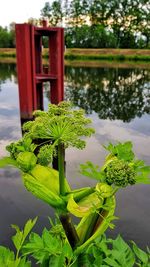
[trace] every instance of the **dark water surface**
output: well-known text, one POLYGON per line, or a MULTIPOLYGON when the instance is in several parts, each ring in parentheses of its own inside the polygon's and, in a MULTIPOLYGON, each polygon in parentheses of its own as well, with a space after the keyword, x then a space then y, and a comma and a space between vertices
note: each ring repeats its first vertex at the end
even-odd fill
MULTIPOLYGON (((106 153, 101 145, 110 142, 131 140, 133 142, 134 150, 137 156, 148 164, 150 164, 150 70, 147 68, 132 67, 124 68, 119 68, 114 66, 110 68, 106 67, 87 67, 85 62, 85 67, 77 67, 66 66, 65 73, 65 98, 72 101, 75 105, 85 109, 88 117, 92 119, 96 134, 87 140, 87 145, 85 150, 79 151, 72 149, 68 149, 66 153, 67 169, 67 176, 71 185, 75 188, 83 186, 93 185, 95 182, 81 176, 78 172, 80 163, 84 163, 88 160, 100 165, 102 164, 106 153)), ((47 205, 36 199, 23 187, 19 172, 16 169, 6 168, 0 170, 0 243, 4 245, 11 245, 10 237, 13 232, 10 226, 12 224, 17 224, 22 227, 28 218, 33 218, 38 215, 39 219, 35 230, 40 232, 43 226, 48 225, 48 221, 47 216, 53 215, 52 209, 47 205)), ((133 240, 137 242, 139 246, 144 247, 150 244, 150 185, 138 185, 122 190, 117 193, 117 203, 116 216, 121 217, 116 223, 116 230, 108 230, 109 235, 116 236, 119 232, 127 240, 133 240)), ((18 86, 17 81, 16 68, 16 64, 0 63, 0 157, 7 155, 5 146, 11 142, 21 137, 21 131, 19 107, 18 86)), ((45 108, 48 103, 49 92, 45 88, 45 108)))

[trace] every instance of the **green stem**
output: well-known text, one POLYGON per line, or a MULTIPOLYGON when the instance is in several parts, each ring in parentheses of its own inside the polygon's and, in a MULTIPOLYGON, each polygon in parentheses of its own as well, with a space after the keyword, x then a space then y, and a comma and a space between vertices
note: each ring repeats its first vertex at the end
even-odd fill
POLYGON ((119 189, 119 187, 117 185, 113 190, 112 194, 110 195, 112 196, 116 195, 115 194, 119 189))
POLYGON ((99 214, 98 213, 94 213, 96 214, 91 215, 91 221, 89 217, 90 223, 88 228, 88 232, 87 230, 83 241, 81 242, 84 243, 85 242, 90 238, 93 233, 93 231, 97 222, 98 218, 99 218, 99 214))
POLYGON ((62 144, 59 144, 58 147, 58 162, 59 178, 59 185, 60 195, 65 195, 65 177, 64 162, 64 149, 62 144))
MULTIPOLYGON (((73 250, 74 249, 76 248, 78 243, 79 243, 79 238, 76 230, 73 224, 70 215, 67 213, 63 213, 65 214, 60 214, 60 216, 59 217, 64 230, 68 240, 73 250)), ((65 187, 65 176, 64 159, 64 149, 63 145, 59 143, 58 146, 58 161, 59 179, 59 185, 60 195, 63 196, 64 196, 66 192, 65 187)))
POLYGON ((71 191, 67 193, 67 197, 68 196, 72 194, 73 194, 73 197, 76 202, 78 202, 85 197, 94 192, 95 192, 95 188, 94 187, 92 188, 85 188, 81 189, 83 188, 80 189, 71 191))

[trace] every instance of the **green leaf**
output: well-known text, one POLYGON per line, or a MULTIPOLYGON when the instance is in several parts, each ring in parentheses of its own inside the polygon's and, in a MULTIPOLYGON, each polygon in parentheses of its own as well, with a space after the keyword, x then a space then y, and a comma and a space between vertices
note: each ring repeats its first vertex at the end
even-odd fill
MULTIPOLYGON (((105 260, 104 258, 104 262, 108 264, 108 266, 113 267, 121 267, 121 265, 119 264, 113 259, 107 257, 105 260)), ((123 264, 122 267, 124 267, 123 264)))
POLYGON ((12 240, 16 249, 18 250, 16 251, 19 251, 21 247, 23 238, 23 233, 19 228, 17 225, 12 225, 10 226, 16 230, 16 232, 15 236, 12 237, 12 240))
POLYGON ((80 173, 83 175, 88 177, 92 179, 95 179, 102 182, 104 181, 105 176, 104 172, 101 171, 99 166, 93 164, 93 163, 89 161, 84 164, 80 164, 80 173))
POLYGON ((3 267, 31 267, 31 262, 28 261, 27 262, 25 257, 21 258, 16 258, 15 260, 15 257, 14 252, 10 251, 9 249, 2 246, 0 246, 0 266, 3 267))
POLYGON ((111 243, 113 247, 112 251, 111 258, 115 259, 122 267, 126 266, 130 267, 134 266, 135 260, 134 254, 133 253, 131 249, 126 242, 122 239, 120 235, 115 239, 117 240, 111 240, 110 243, 111 243))
POLYGON ((140 166, 136 169, 137 173, 136 180, 137 183, 150 184, 150 166, 144 166, 140 167, 140 166))
POLYGON ((64 266, 65 258, 63 254, 60 255, 56 257, 57 256, 52 256, 50 257, 49 266, 56 267, 64 266))
MULTIPOLYGON (((31 262, 27 260, 26 262, 26 258, 24 257, 20 259, 20 261, 19 264, 16 267, 31 267, 31 262)), ((15 266, 14 267, 15 267, 15 266)))
POLYGON ((41 238, 38 234, 34 233, 31 233, 29 240, 23 247, 22 252, 23 255, 27 255, 31 254, 37 261, 37 262, 42 264, 47 260, 53 255, 60 255, 62 251, 61 246, 60 240, 55 237, 46 229, 44 229, 41 238))
MULTIPOLYGON (((98 255, 97 256, 96 258, 95 256, 94 266, 101 266, 103 261, 103 259, 102 255, 98 255)), ((100 252, 98 253, 100 254, 100 252)))
POLYGON ((135 243, 136 242, 131 241, 131 242, 133 246, 132 245, 133 249, 133 250, 135 254, 140 261, 145 264, 148 264, 149 260, 148 254, 139 248, 138 247, 135 243))
POLYGON ((37 217, 34 219, 33 220, 29 219, 25 225, 23 233, 23 235, 24 241, 28 235, 36 223, 37 221, 37 217))
POLYGON ((12 238, 12 240, 18 252, 19 252, 24 243, 26 239, 26 238, 34 226, 37 220, 37 216, 34 220, 29 219, 25 225, 24 228, 24 229, 22 232, 20 229, 17 225, 11 225, 13 229, 17 230, 16 231, 16 233, 12 238))
POLYGON ((112 245, 113 243, 113 248, 119 251, 119 249, 123 251, 124 251, 129 248, 129 247, 125 241, 124 241, 120 235, 119 234, 115 240, 113 240, 112 245))
POLYGON ((117 157, 118 159, 126 161, 132 161, 134 158, 134 154, 132 150, 132 143, 129 141, 128 141, 124 143, 119 143, 115 145, 111 144, 111 142, 108 146, 104 146, 106 150, 110 151, 113 155, 117 157))
POLYGON ((4 266, 5 267, 11 263, 14 262, 15 259, 14 252, 10 251, 9 249, 2 246, 0 246, 0 266, 4 266))
POLYGON ((0 168, 3 168, 9 165, 14 166, 12 167, 17 167, 18 169, 18 165, 16 161, 16 160, 13 159, 9 157, 5 157, 1 159, 0 160, 0 168))

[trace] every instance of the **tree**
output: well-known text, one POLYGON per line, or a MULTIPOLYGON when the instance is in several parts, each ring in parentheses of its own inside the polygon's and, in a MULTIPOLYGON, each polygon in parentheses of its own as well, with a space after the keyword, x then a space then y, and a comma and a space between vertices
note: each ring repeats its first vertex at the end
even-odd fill
POLYGON ((46 2, 44 7, 41 11, 41 14, 42 18, 47 19, 49 21, 50 25, 54 26, 58 26, 58 25, 62 24, 63 14, 61 5, 61 1, 60 0, 56 0, 58 1, 54 1, 50 6, 50 3, 48 2, 46 2))
POLYGON ((131 37, 135 36, 142 33, 142 29, 145 23, 145 28, 147 28, 147 23, 149 20, 148 5, 149 7, 149 0, 132 0, 134 1, 128 0, 123 0, 117 1, 119 0, 113 0, 115 1, 111 1, 109 13, 110 13, 110 25, 117 39, 117 47, 120 47, 121 39, 124 38, 128 40, 128 44, 131 41, 126 37, 127 35, 131 37))
POLYGON ((90 22, 92 26, 95 25, 100 24, 104 26, 107 26, 110 13, 109 15, 109 1, 107 0, 100 0, 102 1, 96 0, 92 0, 94 1, 90 1, 89 13, 90 21, 90 22))
POLYGON ((0 26, 0 48, 7 48, 12 47, 12 41, 10 33, 7 28, 7 27, 4 28, 0 26))
POLYGON ((93 47, 98 48, 102 47, 139 48, 145 48, 150 46, 150 11, 149 0, 111 0, 113 1, 105 0, 65 0, 63 1, 57 0, 52 2, 52 4, 46 2, 44 7, 41 12, 42 17, 49 21, 52 26, 56 26, 65 21, 66 28, 65 29, 65 40, 67 40, 67 46, 76 47, 93 47), (111 39, 109 42, 109 36, 111 39))

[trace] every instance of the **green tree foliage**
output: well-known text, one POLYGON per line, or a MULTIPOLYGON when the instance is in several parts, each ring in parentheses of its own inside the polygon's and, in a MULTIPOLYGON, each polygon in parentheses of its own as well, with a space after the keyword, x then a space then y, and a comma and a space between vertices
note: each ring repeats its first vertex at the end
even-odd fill
POLYGON ((54 0, 50 6, 50 3, 48 2, 46 2, 44 7, 41 11, 41 16, 49 21, 50 25, 53 26, 57 26, 62 23, 63 14, 61 5, 61 1, 59 0, 55 1, 54 0))
POLYGON ((61 23, 66 25, 66 34, 65 38, 67 47, 76 47, 83 48, 81 47, 92 48, 110 47, 118 48, 116 47, 125 48, 149 48, 150 44, 150 15, 149 0, 121 0, 119 1, 115 0, 111 1, 107 0, 72 0, 70 1, 66 0, 61 2, 57 0, 50 5, 47 1, 40 15, 49 20, 50 24, 55 26, 61 23))
POLYGON ((7 48, 14 47, 14 40, 13 36, 12 31, 8 31, 8 29, 6 27, 4 28, 0 26, 0 48, 7 48))

